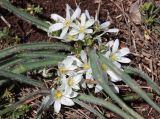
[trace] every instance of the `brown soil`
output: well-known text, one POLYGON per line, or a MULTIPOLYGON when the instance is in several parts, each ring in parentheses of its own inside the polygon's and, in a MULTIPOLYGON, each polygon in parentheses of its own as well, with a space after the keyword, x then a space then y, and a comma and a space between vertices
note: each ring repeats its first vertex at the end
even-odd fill
MULTIPOLYGON (((142 26, 133 25, 125 20, 126 16, 125 17, 124 13, 129 14, 129 9, 131 5, 135 0, 125 0, 121 1, 115 0, 113 3, 113 0, 102 0, 100 15, 100 20, 103 21, 108 20, 112 21, 112 25, 120 29, 120 33, 116 36, 121 39, 123 45, 127 45, 131 50, 132 54, 130 57, 132 61, 131 65, 141 69, 151 77, 159 86, 160 84, 160 45, 160 36, 153 33, 150 40, 144 40, 144 30, 142 26)), ((43 9, 43 13, 34 15, 46 20, 51 21, 50 14, 55 13, 65 16, 65 4, 69 4, 72 8, 76 7, 75 3, 79 4, 82 10, 88 9, 90 13, 94 16, 97 9, 98 4, 95 3, 96 0, 9 0, 16 6, 22 8, 27 8, 27 4, 31 4, 40 5, 43 9)), ((55 39, 49 39, 46 33, 42 31, 13 15, 13 14, 2 8, 0 8, 1 13, 6 20, 8 21, 11 26, 10 31, 11 36, 16 36, 16 35, 20 38, 22 43, 28 42, 51 41, 51 42, 55 39)), ((63 108, 60 114, 56 115, 56 117, 70 119, 84 119, 85 113, 89 119, 94 119, 98 118, 88 111, 79 107, 74 106, 75 109, 71 108, 63 108)), ((152 108, 147 104, 141 101, 137 102, 134 102, 130 104, 142 115, 147 119, 159 119, 160 115, 152 108)), ((94 108, 99 108, 108 118, 113 119, 119 119, 120 117, 100 107, 96 107, 94 104, 94 108)), ((144 87, 151 93, 151 89, 146 85, 146 83, 142 81, 138 77, 137 82, 144 87)), ((51 119, 53 114, 52 110, 48 110, 45 115, 50 115, 47 119, 51 119)), ((0 19, 0 27, 7 27, 5 23, 0 19)), ((154 99, 160 104, 160 100, 158 96, 154 99)), ((4 44, 1 44, 1 48, 8 47, 4 44)), ((122 93, 125 89, 124 87, 122 93)), ((13 44, 8 44, 11 45, 13 44)))

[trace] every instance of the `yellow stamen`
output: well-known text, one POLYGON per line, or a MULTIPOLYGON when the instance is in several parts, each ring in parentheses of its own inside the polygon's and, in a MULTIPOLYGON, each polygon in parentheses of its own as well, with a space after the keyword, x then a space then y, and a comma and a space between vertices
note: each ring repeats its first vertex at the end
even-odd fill
POLYGON ((89 64, 84 64, 83 67, 84 70, 90 69, 91 68, 89 64))
POLYGON ((54 94, 54 98, 56 99, 60 99, 63 95, 63 94, 60 90, 56 90, 54 94))
POLYGON ((63 66, 59 68, 59 72, 62 74, 63 74, 67 71, 65 67, 63 66))
POLYGON ((79 30, 81 32, 79 33, 84 33, 85 31, 85 27, 84 26, 80 26, 79 30))
POLYGON ((106 64, 102 64, 101 67, 101 68, 103 71, 107 71, 107 65, 106 64))
POLYGON ((65 26, 69 27, 71 24, 71 20, 65 20, 65 26))
POLYGON ((73 86, 74 82, 72 78, 70 79, 68 79, 68 84, 70 87, 73 86))
POLYGON ((111 53, 111 57, 112 61, 116 61, 118 58, 117 54, 113 53, 112 55, 111 53))

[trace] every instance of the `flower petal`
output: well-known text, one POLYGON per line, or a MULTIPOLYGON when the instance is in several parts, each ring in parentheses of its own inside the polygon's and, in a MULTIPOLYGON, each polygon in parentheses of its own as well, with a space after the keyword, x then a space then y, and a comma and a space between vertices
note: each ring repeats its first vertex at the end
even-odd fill
POLYGON ((79 31, 75 29, 72 29, 69 33, 69 35, 75 35, 79 33, 79 31))
POLYGON ((86 88, 86 82, 84 80, 83 83, 81 85, 85 90, 86 88))
POLYGON ((85 10, 85 14, 87 18, 87 19, 91 19, 91 17, 88 11, 89 10, 85 10))
POLYGON ((119 89, 118 86, 111 82, 109 82, 109 84, 111 88, 115 93, 119 93, 119 89))
POLYGON ((80 87, 78 85, 74 85, 72 88, 76 90, 80 90, 80 87))
POLYGON ((121 68, 121 64, 119 62, 115 61, 112 63, 114 64, 119 68, 121 68))
POLYGON ((109 47, 109 48, 113 46, 114 42, 113 40, 112 40, 108 42, 105 46, 109 47))
POLYGON ((85 32, 89 34, 94 32, 93 31, 92 29, 86 29, 86 31, 85 32))
POLYGON ((80 33, 78 36, 79 41, 80 40, 83 40, 85 35, 84 33, 80 33))
POLYGON ((120 81, 122 80, 112 71, 111 70, 107 70, 107 72, 111 78, 111 81, 115 82, 120 81))
POLYGON ((108 30, 109 25, 110 27, 111 22, 109 21, 107 21, 105 22, 100 25, 101 29, 105 29, 103 30, 107 29, 108 30))
POLYGON ((130 63, 132 61, 130 59, 125 57, 121 57, 121 58, 117 60, 118 62, 125 63, 130 63))
POLYGON ((112 53, 113 53, 117 52, 119 45, 119 40, 117 38, 114 42, 112 49, 112 53))
POLYGON ((49 27, 49 32, 52 32, 57 31, 63 28, 64 26, 64 24, 62 23, 56 23, 52 25, 49 27))
POLYGON ((67 27, 65 27, 62 31, 60 37, 62 40, 66 35, 67 33, 69 28, 67 27))
POLYGON ((66 18, 69 19, 70 19, 70 7, 67 3, 66 5, 66 18))
POLYGON ((120 56, 124 56, 130 53, 130 52, 129 48, 123 48, 119 50, 119 54, 120 56))
POLYGON ((107 58, 109 58, 111 54, 111 53, 110 49, 109 51, 108 51, 103 55, 107 58))
POLYGON ((87 84, 88 88, 93 88, 94 84, 87 84))
POLYGON ((81 50, 80 55, 80 56, 82 60, 86 65, 87 62, 87 53, 83 50, 81 50))
POLYGON ((54 105, 54 109, 56 113, 60 113, 59 112, 61 108, 61 104, 57 101, 55 101, 54 105))
POLYGON ((85 24, 85 28, 87 28, 91 26, 95 23, 95 20, 93 19, 89 19, 85 24))
POLYGON ((70 98, 62 97, 61 100, 61 104, 69 106, 73 106, 74 104, 74 103, 70 98))
POLYGON ((66 20, 64 18, 57 14, 51 14, 51 18, 55 21, 57 22, 60 21, 60 22, 64 22, 66 20))
POLYGON ((78 16, 79 17, 81 13, 81 10, 78 5, 77 7, 72 16, 71 15, 71 20, 75 20, 78 16))
POLYGON ((92 73, 92 69, 90 69, 86 71, 86 74, 85 78, 88 79, 93 79, 92 73))
POLYGON ((106 31, 112 33, 113 32, 114 33, 119 32, 119 29, 115 28, 111 29, 109 29, 106 31))
POLYGON ((95 93, 97 93, 101 91, 103 89, 101 85, 97 84, 95 87, 95 93))
POLYGON ((82 74, 77 74, 75 77, 74 75, 74 79, 77 85, 82 79, 82 74))
POLYGON ((80 19, 81 19, 81 25, 84 26, 85 26, 86 20, 86 16, 83 12, 80 19))

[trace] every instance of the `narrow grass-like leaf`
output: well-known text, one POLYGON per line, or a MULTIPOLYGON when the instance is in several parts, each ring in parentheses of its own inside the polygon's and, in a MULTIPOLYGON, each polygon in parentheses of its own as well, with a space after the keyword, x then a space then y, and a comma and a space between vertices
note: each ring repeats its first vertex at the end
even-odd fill
POLYGON ((17 73, 23 73, 29 70, 31 70, 43 67, 48 66, 54 66, 58 64, 58 62, 62 61, 64 59, 57 58, 59 59, 52 58, 54 59, 51 58, 49 59, 48 59, 40 61, 35 62, 25 63, 19 65, 14 68, 12 72, 17 73))
POLYGON ((158 95, 160 95, 160 88, 154 81, 153 82, 151 78, 142 71, 135 68, 129 67, 124 67, 124 71, 127 73, 136 75, 141 77, 145 80, 146 80, 147 83, 152 87, 155 92, 157 92, 158 95))
MULTIPOLYGON (((120 96, 120 98, 121 96, 123 100, 129 102, 140 100, 142 100, 142 98, 138 95, 136 93, 134 94, 128 94, 120 96)), ((152 100, 154 97, 155 96, 151 93, 147 93, 147 94, 152 100)))
POLYGON ((1 79, 0 82, 0 86, 1 86, 8 81, 4 80, 1 79))
POLYGON ((18 54, 16 57, 24 58, 22 57, 30 59, 41 58, 57 58, 55 59, 59 58, 62 59, 66 57, 66 54, 65 56, 63 52, 63 54, 61 53, 48 54, 44 53, 21 53, 23 54, 18 54))
POLYGON ((73 99, 73 101, 82 107, 85 108, 96 115, 101 119, 106 119, 103 115, 92 107, 88 105, 85 103, 84 103, 81 101, 77 99, 73 99))
POLYGON ((19 9, 14 6, 7 0, 0 0, 0 3, 1 7, 2 7, 13 13, 22 19, 32 24, 37 26, 39 28, 47 32, 49 27, 49 24, 45 21, 40 20, 37 18, 32 16, 28 13, 26 13, 26 12, 19 9))
POLYGON ((8 79, 9 80, 11 80, 18 81, 18 82, 27 84, 37 87, 43 88, 44 86, 43 82, 36 80, 31 79, 20 74, 16 74, 6 70, 2 70, 1 68, 0 72, 0 76, 1 76, 8 79))
POLYGON ((139 119, 143 119, 143 117, 142 117, 136 112, 131 108, 124 103, 115 93, 108 84, 106 80, 107 78, 105 74, 106 73, 103 73, 101 65, 98 56, 94 50, 89 50, 89 55, 92 71, 94 73, 92 73, 95 80, 97 80, 99 84, 103 87, 104 91, 117 103, 127 112, 129 113, 134 117, 139 119))
POLYGON ((30 44, 22 44, 16 45, 12 47, 6 48, 2 50, 0 50, 0 59, 3 58, 14 55, 20 52, 25 51, 31 51, 46 50, 64 50, 68 51, 70 50, 70 46, 60 43, 32 43, 30 44))
POLYGON ((15 104, 11 104, 11 105, 2 110, 0 110, 0 116, 1 116, 9 112, 16 110, 21 104, 25 103, 25 101, 26 101, 33 98, 34 96, 41 95, 48 95, 50 92, 47 90, 39 90, 41 91, 37 91, 32 93, 27 96, 25 96, 25 97, 21 99, 17 102, 15 104))
POLYGON ((35 118, 36 119, 41 119, 43 112, 53 103, 53 99, 51 98, 49 97, 51 96, 46 97, 49 99, 44 98, 46 99, 42 101, 44 102, 42 102, 40 107, 39 108, 37 112, 37 114, 35 118))
POLYGON ((22 59, 14 57, 10 58, 7 58, 7 59, 0 62, 0 69, 8 69, 8 67, 10 67, 22 61, 22 59))
POLYGON ((123 71, 122 71, 115 66, 110 60, 106 58, 102 55, 100 55, 100 57, 101 61, 107 65, 111 70, 125 82, 128 86, 140 96, 149 104, 159 112, 160 112, 160 108, 158 104, 157 104, 151 99, 150 98, 147 94, 147 93, 144 92, 132 78, 131 80, 131 77, 123 71))
POLYGON ((134 119, 132 116, 125 112, 117 106, 114 104, 110 102, 103 99, 99 98, 93 96, 80 93, 80 95, 78 97, 79 100, 81 100, 91 103, 101 106, 119 115, 125 119, 134 119))

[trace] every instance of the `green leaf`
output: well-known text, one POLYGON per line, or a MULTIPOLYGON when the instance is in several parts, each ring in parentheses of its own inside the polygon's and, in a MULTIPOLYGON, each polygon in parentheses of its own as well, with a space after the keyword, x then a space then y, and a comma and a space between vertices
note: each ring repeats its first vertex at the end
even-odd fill
POLYGON ((43 83, 43 82, 36 80, 31 79, 24 76, 20 74, 16 74, 9 71, 3 70, 1 68, 0 72, 0 76, 4 77, 4 80, 6 78, 8 80, 12 80, 17 81, 21 83, 29 84, 30 85, 42 88, 45 87, 43 83))
POLYGON ((1 86, 8 81, 4 80, 1 79, 0 82, 0 86, 1 86))
POLYGON ((106 75, 106 70, 104 73, 102 70, 102 63, 100 61, 98 56, 94 50, 89 50, 89 55, 92 71, 94 73, 92 73, 95 80, 97 80, 98 83, 102 86, 104 90, 115 102, 119 104, 119 106, 121 106, 125 111, 129 113, 134 117, 139 119, 143 119, 143 117, 142 117, 132 109, 123 102, 115 93, 108 84, 107 76, 106 75))
POLYGON ((62 61, 64 59, 57 58, 59 59, 52 58, 51 58, 44 60, 40 61, 25 63, 17 65, 19 66, 14 67, 14 70, 13 68, 12 72, 16 73, 20 74, 18 73, 23 73, 29 70, 37 69, 42 67, 49 66, 54 66, 58 64, 58 62, 62 61))
POLYGON ((81 94, 77 97, 80 101, 81 100, 91 103, 101 106, 119 115, 125 119, 134 119, 132 116, 125 112, 117 106, 114 104, 110 102, 100 98, 98 98, 94 96, 84 94, 80 93, 81 94))
POLYGON ((147 83, 152 87, 155 92, 157 92, 158 95, 160 95, 160 87, 154 82, 153 82, 151 78, 142 71, 131 67, 124 67, 124 71, 127 73, 136 75, 141 77, 145 80, 146 80, 147 83))
POLYGON ((132 78, 131 80, 131 77, 123 71, 122 71, 115 66, 110 60, 106 58, 102 55, 100 55, 100 57, 101 61, 105 63, 111 70, 125 82, 128 86, 140 96, 149 104, 155 109, 159 112, 160 112, 160 107, 151 99, 150 98, 147 94, 147 93, 144 92, 132 78))
POLYGON ((35 51, 50 50, 63 50, 68 51, 70 50, 70 46, 66 45, 62 43, 32 43, 30 44, 21 44, 17 45, 7 48, 6 48, 2 50, 0 50, 0 59, 2 59, 16 54, 26 51, 24 52, 29 51, 33 51, 31 52, 35 51))
POLYGON ((37 114, 35 118, 36 119, 41 119, 43 111, 44 111, 53 103, 53 99, 49 96, 45 98, 42 103, 37 112, 37 114))

